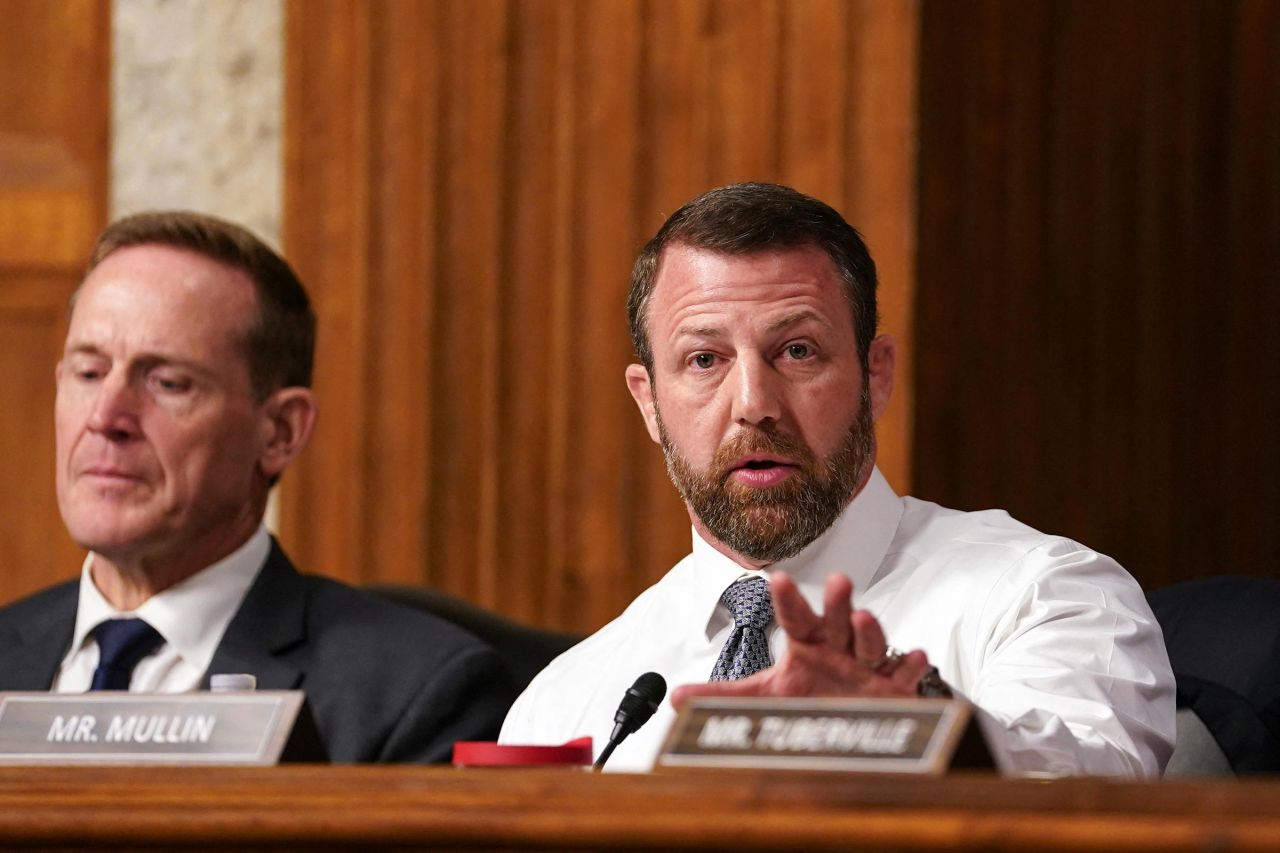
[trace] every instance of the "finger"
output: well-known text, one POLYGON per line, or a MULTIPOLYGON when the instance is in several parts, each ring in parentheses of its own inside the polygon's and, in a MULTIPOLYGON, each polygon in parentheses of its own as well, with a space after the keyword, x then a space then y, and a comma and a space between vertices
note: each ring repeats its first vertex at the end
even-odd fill
POLYGON ((734 681, 722 681, 681 685, 675 688, 671 696, 671 703, 678 712, 689 699, 705 697, 745 697, 766 695, 767 682, 761 677, 766 673, 758 673, 750 677, 734 681))
POLYGON ((866 665, 873 666, 882 661, 887 651, 887 642, 883 631, 878 621, 868 610, 855 610, 850 618, 854 633, 853 642, 853 651, 856 659, 866 665))
POLYGON ((916 650, 904 655, 895 671, 891 674, 890 679, 894 686, 909 695, 914 695, 917 691, 917 685, 931 667, 926 654, 920 650, 916 650))
POLYGON ((852 629, 850 620, 852 611, 851 599, 853 592, 852 584, 847 576, 834 573, 828 576, 824 589, 824 609, 822 619, 827 645, 842 652, 848 652, 852 647, 852 629))
POLYGON ((811 644, 821 642, 823 638, 823 620, 814 613, 802 596, 792 580, 783 572, 770 573, 770 587, 776 622, 786 633, 790 641, 811 644))

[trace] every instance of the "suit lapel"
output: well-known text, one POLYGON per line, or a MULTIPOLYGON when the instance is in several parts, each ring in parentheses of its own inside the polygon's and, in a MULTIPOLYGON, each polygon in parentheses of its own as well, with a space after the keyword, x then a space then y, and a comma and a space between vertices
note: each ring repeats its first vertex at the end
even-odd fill
POLYGON ((293 689, 299 687, 303 674, 302 670, 285 659, 284 654, 306 640, 305 620, 308 594, 308 587, 273 538, 268 558, 226 631, 203 678, 203 685, 207 690, 210 674, 249 673, 256 676, 258 689, 293 689))
POLYGON ((46 691, 50 689, 60 663, 68 650, 73 635, 78 599, 79 581, 73 581, 47 591, 48 602, 45 607, 33 608, 35 612, 0 636, 0 659, 3 663, 3 690, 46 691))

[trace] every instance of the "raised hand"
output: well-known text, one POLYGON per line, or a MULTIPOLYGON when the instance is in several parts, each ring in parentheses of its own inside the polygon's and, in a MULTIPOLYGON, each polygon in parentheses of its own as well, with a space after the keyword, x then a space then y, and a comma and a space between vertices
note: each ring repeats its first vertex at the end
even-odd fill
POLYGON ((774 666, 741 680, 678 686, 671 699, 677 709, 689 698, 703 696, 900 697, 916 697, 918 682, 931 669, 925 652, 918 650, 903 654, 892 653, 879 622, 869 611, 852 609, 852 584, 845 575, 830 574, 824 588, 824 612, 815 615, 789 577, 780 572, 770 574, 770 588, 777 624, 788 634, 788 647, 774 666))

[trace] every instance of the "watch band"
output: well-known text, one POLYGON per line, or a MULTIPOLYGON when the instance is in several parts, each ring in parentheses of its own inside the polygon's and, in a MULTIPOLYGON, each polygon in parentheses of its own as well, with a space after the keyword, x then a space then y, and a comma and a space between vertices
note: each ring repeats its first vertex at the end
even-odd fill
POLYGON ((937 667, 931 667, 922 677, 917 685, 918 696, 930 698, 952 698, 953 694, 951 689, 942 679, 937 667))

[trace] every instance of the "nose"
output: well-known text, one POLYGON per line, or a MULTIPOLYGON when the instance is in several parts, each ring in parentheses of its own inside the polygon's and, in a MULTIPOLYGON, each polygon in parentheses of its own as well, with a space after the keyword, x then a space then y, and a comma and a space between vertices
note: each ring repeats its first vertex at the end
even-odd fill
POLYGON ((733 417, 735 422, 741 425, 763 426, 778 420, 782 413, 781 389, 777 372, 765 359, 749 356, 740 356, 736 361, 732 370, 734 381, 733 392, 733 417))
POLYGON ((138 394, 124 375, 113 372, 107 375, 98 386, 89 415, 88 428, 112 441, 127 441, 140 435, 139 404, 138 394))

